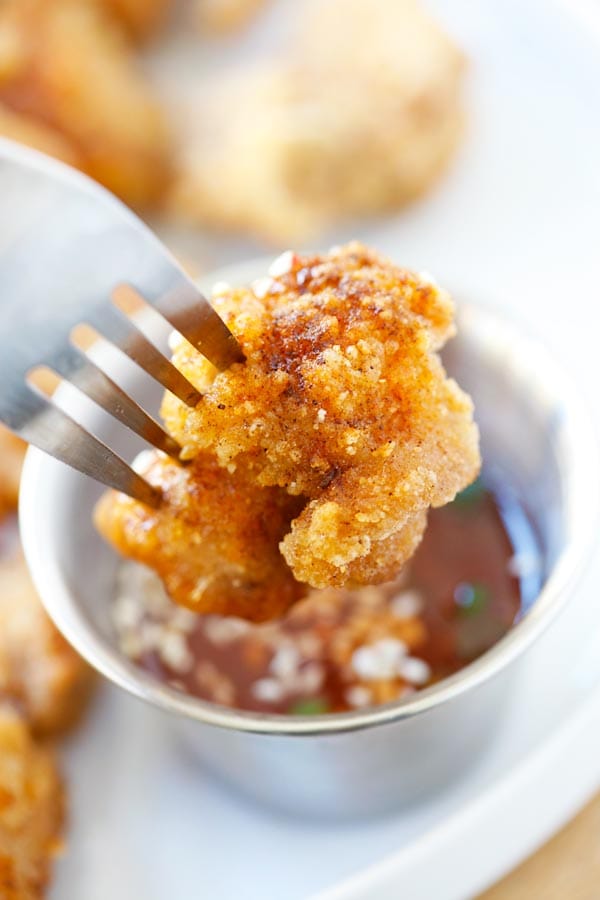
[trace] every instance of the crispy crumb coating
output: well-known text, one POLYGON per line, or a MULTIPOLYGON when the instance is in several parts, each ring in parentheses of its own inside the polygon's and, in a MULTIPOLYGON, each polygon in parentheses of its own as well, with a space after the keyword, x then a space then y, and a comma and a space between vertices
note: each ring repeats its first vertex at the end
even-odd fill
POLYGON ((161 409, 168 430, 182 446, 184 459, 209 451, 224 468, 243 467, 260 487, 278 486, 306 503, 281 543, 281 552, 298 580, 319 588, 390 580, 414 550, 425 526, 427 508, 445 504, 476 477, 480 464, 477 429, 473 422, 471 401, 445 373, 437 352, 453 332, 453 305, 448 295, 426 278, 398 267, 356 242, 324 256, 283 255, 271 269, 272 275, 249 288, 225 290, 213 299, 216 308, 240 342, 247 360, 220 374, 184 341, 174 352, 174 364, 205 394, 193 411, 168 394, 161 409))
POLYGON ((34 742, 24 721, 11 707, 5 703, 0 706, 0 896, 5 900, 38 900, 44 895, 51 871, 52 858, 60 848, 60 840, 64 815, 64 805, 62 784, 51 753, 34 742))
POLYGON ((97 4, 73 0, 5 0, 0 6, 0 109, 8 111, 0 120, 6 120, 7 134, 73 163, 134 206, 148 205, 159 199, 167 183, 169 142, 162 113, 149 88, 137 72, 132 54, 119 25, 97 4))
POLYGON ((247 360, 220 374, 183 339, 174 350, 174 363, 204 395, 194 410, 167 393, 161 409, 167 428, 182 447, 182 458, 193 462, 183 468, 154 453, 143 474, 165 492, 165 506, 157 513, 122 495, 107 494, 96 515, 101 532, 126 555, 151 566, 160 574, 172 598, 199 611, 238 615, 258 621, 281 614, 302 592, 297 582, 319 587, 369 584, 391 580, 414 551, 425 529, 427 508, 445 504, 476 477, 480 464, 477 429, 473 422, 471 401, 445 373, 437 352, 454 331, 452 300, 427 278, 398 267, 356 242, 321 256, 282 255, 271 267, 270 275, 245 288, 219 287, 212 301, 242 345, 247 360))
POLYGON ((166 500, 160 511, 150 510, 138 502, 115 492, 105 495, 96 510, 96 522, 101 533, 125 555, 156 569, 172 599, 197 611, 239 616, 255 622, 281 615, 305 590, 292 576, 277 547, 300 505, 298 500, 275 488, 256 490, 241 467, 231 474, 221 468, 209 454, 198 454, 191 465, 183 466, 157 452, 149 452, 140 468, 146 479, 163 490, 166 500))
POLYGON ((93 673, 57 630, 44 611, 30 578, 22 553, 16 539, 12 552, 0 555, 0 695, 9 696, 17 701, 36 734, 53 735, 63 732, 77 722, 86 706, 93 683, 93 673))
POLYGON ((315 0, 297 5, 298 22, 293 41, 276 56, 206 84, 189 115, 189 128, 182 145, 169 203, 176 216, 220 230, 252 234, 277 247, 308 241, 340 220, 396 210, 426 192, 445 170, 463 134, 462 90, 464 58, 452 41, 415 0, 315 0))

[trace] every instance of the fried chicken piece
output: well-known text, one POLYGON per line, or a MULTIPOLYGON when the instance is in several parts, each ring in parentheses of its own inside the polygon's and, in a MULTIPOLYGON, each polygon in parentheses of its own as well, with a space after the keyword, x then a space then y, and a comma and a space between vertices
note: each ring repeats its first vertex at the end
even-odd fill
POLYGON ((13 112, 0 104, 0 136, 25 145, 54 157, 72 166, 81 167, 81 160, 76 151, 65 138, 56 131, 36 120, 13 112))
POLYGON ((190 110, 190 131, 183 139, 180 161, 170 200, 173 211, 182 218, 219 229, 250 233, 278 246, 306 241, 341 219, 397 209, 427 191, 447 165, 462 135, 462 91, 463 57, 454 44, 414 0, 319 0, 300 10, 300 33, 286 54, 206 86, 196 109, 190 110))
POLYGON ((134 206, 143 206, 158 200, 166 184, 168 173, 168 138, 162 113, 151 92, 136 70, 131 53, 118 25, 96 4, 70 0, 5 0, 0 7, 0 107, 10 113, 10 119, 2 119, 9 135, 72 162, 134 206))
POLYGON ((249 22, 265 4, 266 0, 195 0, 194 7, 194 17, 200 31, 218 34, 228 34, 239 30, 246 26, 249 22))
POLYGON ((449 296, 426 278, 397 267, 356 242, 323 256, 282 255, 271 267, 271 278, 261 279, 249 289, 225 289, 214 298, 214 305, 240 342, 247 361, 219 373, 184 340, 174 352, 174 363, 204 395, 194 410, 167 394, 161 410, 168 430, 181 445, 184 459, 203 453, 214 454, 222 468, 241 466, 258 488, 274 485, 303 500, 303 508, 279 545, 297 580, 318 587, 372 583, 392 579, 413 552, 425 527, 427 508, 446 504, 477 475, 480 464, 477 429, 472 420, 472 402, 446 374, 437 352, 453 333, 453 306, 449 296))
POLYGON ((38 900, 43 894, 50 876, 52 860, 60 846, 60 839, 64 815, 63 789, 52 754, 45 748, 35 744, 23 719, 5 702, 0 707, 0 896, 5 900, 38 900))
POLYGON ((99 0, 110 14, 116 16, 125 26, 129 34, 136 40, 144 40, 156 34, 164 23, 168 12, 172 4, 172 0, 99 0))
POLYGON ((10 511, 16 508, 18 497, 19 485, 22 463, 26 447, 25 443, 15 436, 0 424, 0 519, 10 511))
POLYGON ((0 696, 9 696, 18 702, 36 734, 53 735, 68 729, 79 719, 86 705, 93 682, 92 671, 57 630, 44 611, 31 581, 19 543, 16 522, 3 522, 0 530, 0 696))
POLYGON ((156 452, 149 452, 137 466, 149 482, 163 490, 166 502, 160 510, 152 510, 124 495, 113 492, 104 496, 96 510, 96 523, 102 534, 126 556, 146 564, 159 574, 173 600, 198 612, 211 612, 259 621, 281 615, 305 590, 292 576, 277 547, 300 505, 299 500, 276 488, 255 489, 241 466, 233 473, 221 468, 213 457, 200 452, 189 466, 182 466, 156 452))

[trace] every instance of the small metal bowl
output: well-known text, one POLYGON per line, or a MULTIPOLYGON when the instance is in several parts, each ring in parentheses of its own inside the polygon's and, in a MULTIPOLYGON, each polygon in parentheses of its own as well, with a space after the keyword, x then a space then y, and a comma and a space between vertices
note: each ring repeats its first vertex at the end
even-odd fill
MULTIPOLYGON (((526 652, 574 592, 577 575, 596 530, 598 503, 598 458, 594 434, 575 390, 542 347, 504 317, 480 305, 460 304, 458 337, 451 343, 446 361, 450 371, 475 400, 485 464, 515 489, 533 522, 544 560, 543 587, 528 613, 496 646, 457 674, 405 700, 364 711, 318 716, 276 716, 237 711, 187 696, 163 684, 125 659, 116 647, 108 617, 117 557, 93 529, 92 509, 101 491, 96 484, 34 449, 27 454, 21 496, 21 526, 26 555, 42 600, 55 623, 86 660, 113 682, 173 716, 163 724, 180 730, 199 758, 241 790, 275 806, 300 813, 345 816, 391 809, 460 776, 494 735, 526 652)), ((78 413, 87 426, 129 459, 140 449, 137 440, 83 402, 78 413)), ((242 282, 263 269, 262 263, 218 275, 242 282)), ((137 387, 128 371, 127 387, 135 394, 137 387)), ((145 391, 146 405, 158 399, 145 391)))

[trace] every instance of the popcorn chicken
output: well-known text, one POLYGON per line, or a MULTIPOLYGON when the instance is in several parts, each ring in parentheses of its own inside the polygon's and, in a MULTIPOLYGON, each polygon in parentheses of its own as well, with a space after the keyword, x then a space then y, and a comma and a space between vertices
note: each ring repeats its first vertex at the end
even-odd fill
POLYGON ((51 153, 76 165, 135 207, 150 204, 159 200, 167 181, 169 140, 163 115, 149 88, 137 72, 131 53, 118 26, 97 5, 73 0, 4 0, 0 12, 0 132, 51 153))
MULTIPOLYGON (((246 360, 220 373, 183 338, 175 349, 173 362, 204 396, 193 410, 166 393, 161 410, 167 429, 182 447, 182 459, 195 461, 187 478, 177 474, 177 491, 151 468, 145 475, 165 489, 165 507, 157 513, 132 500, 106 498, 98 514, 101 530, 124 553, 157 569, 174 600, 193 605, 194 585, 203 564, 217 567, 218 599, 207 596, 201 610, 263 619, 279 611, 268 601, 253 614, 252 605, 273 591, 273 578, 259 565, 262 555, 272 566, 277 544, 296 581, 316 587, 344 587, 392 580, 415 550, 425 528, 428 507, 444 505, 476 477, 479 469, 478 432, 473 422, 471 401, 445 373, 437 352, 454 332, 451 298, 428 279, 397 267, 356 242, 321 256, 282 255, 271 267, 271 274, 247 288, 220 288, 212 302, 241 344, 246 360), (246 609, 225 599, 236 594, 229 547, 223 543, 216 552, 204 532, 215 524, 234 535, 236 566, 259 573, 246 609), (200 486, 209 468, 216 483, 209 504, 200 486), (253 517, 275 525, 256 544, 253 517), (263 503, 271 503, 278 512, 264 513, 263 503), (283 498, 296 498, 296 507, 287 506, 283 498), (170 521, 169 530, 160 531, 160 521, 170 521)), ((279 566, 288 595, 279 612, 294 600, 291 574, 279 566)))
POLYGON ((472 420, 472 402, 445 373, 437 352, 454 332, 451 298, 428 280, 394 265, 356 242, 324 256, 285 255, 271 267, 272 276, 248 289, 231 290, 216 297, 214 304, 240 342, 247 361, 220 373, 184 342, 174 353, 174 363, 204 395, 193 411, 171 395, 166 395, 161 409, 168 430, 181 445, 186 459, 200 452, 214 453, 221 467, 245 466, 259 486, 277 486, 305 501, 280 547, 296 578, 317 588, 390 580, 412 554, 425 527, 427 507, 446 504, 477 475, 480 463, 477 430, 472 420))
POLYGON ((86 704, 93 681, 91 670, 58 632, 45 613, 30 578, 20 545, 16 519, 8 515, 16 509, 18 489, 25 444, 1 426, 0 431, 0 697, 9 697, 17 701, 36 734, 55 734, 68 728, 78 719, 86 704))
POLYGON ((23 719, 5 702, 0 707, 0 896, 5 900, 37 900, 42 897, 50 875, 52 860, 60 846, 60 839, 64 814, 63 788, 52 755, 48 750, 35 744, 23 719))
POLYGON ((65 731, 79 719, 86 706, 93 683, 93 675, 89 668, 57 630, 44 611, 30 578, 19 544, 16 524, 4 523, 0 526, 0 540, 3 546, 0 555, 0 696, 10 697, 17 701, 36 734, 53 735, 65 731))
POLYGON ((278 246, 306 241, 343 219, 396 210, 427 191, 446 167, 462 135, 462 78, 464 66, 462 54, 415 0, 318 0, 300 7, 298 33, 286 53, 206 85, 196 109, 190 110, 191 129, 184 141, 170 202, 176 216, 217 229, 249 233, 278 246))

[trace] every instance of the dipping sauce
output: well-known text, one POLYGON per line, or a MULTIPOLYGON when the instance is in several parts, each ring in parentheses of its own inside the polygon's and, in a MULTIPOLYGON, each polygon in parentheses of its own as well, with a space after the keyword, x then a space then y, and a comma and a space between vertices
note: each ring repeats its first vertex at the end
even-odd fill
POLYGON ((445 507, 430 511, 428 528, 418 550, 398 581, 351 591, 338 589, 314 590, 282 619, 258 626, 236 618, 200 616, 169 601, 156 574, 129 561, 120 566, 113 620, 122 651, 138 664, 175 688, 212 702, 249 711, 284 714, 309 714, 346 711, 396 701, 457 671, 492 647, 514 624, 538 592, 540 576, 539 556, 533 532, 522 509, 510 495, 487 490, 479 480, 445 507))

